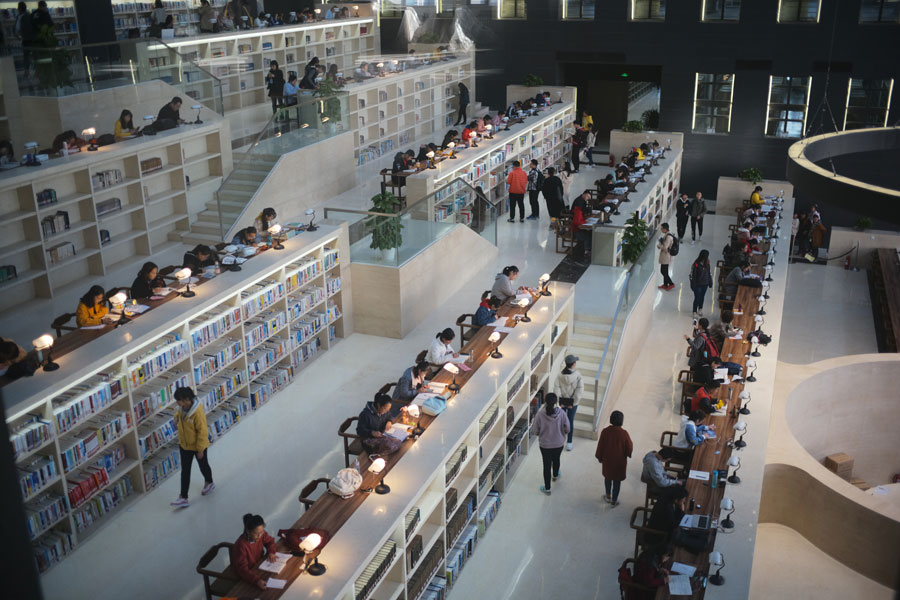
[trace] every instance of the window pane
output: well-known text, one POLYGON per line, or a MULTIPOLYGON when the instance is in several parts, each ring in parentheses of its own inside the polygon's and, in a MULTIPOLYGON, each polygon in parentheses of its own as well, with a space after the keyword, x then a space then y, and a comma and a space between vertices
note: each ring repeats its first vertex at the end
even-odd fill
POLYGON ((632 0, 632 20, 665 20, 665 8, 666 0, 632 0))
POLYGON ((526 18, 526 4, 525 0, 501 0, 501 9, 500 14, 501 18, 526 18))
POLYGON ((859 22, 898 22, 900 19, 900 0, 861 0, 859 22))
POLYGON ((698 74, 694 104, 695 114, 693 130, 696 133, 729 133, 729 117, 731 109, 733 78, 732 74, 698 74))
POLYGON ((781 137, 801 137, 803 133, 803 125, 808 107, 808 100, 807 95, 810 79, 806 77, 771 76, 771 89, 768 107, 768 118, 766 130, 766 135, 781 137))
POLYGON ((594 0, 563 0, 565 7, 564 19, 594 19, 594 0))
POLYGON ((779 22, 818 22, 818 8, 819 0, 781 0, 781 7, 779 15, 779 22))
POLYGON ((740 17, 740 12, 741 0, 705 0, 703 19, 705 21, 738 21, 740 17))
POLYGON ((892 85, 892 79, 881 80, 877 79, 851 79, 850 83, 845 116, 845 129, 853 129, 867 127, 883 127, 888 112, 892 85))

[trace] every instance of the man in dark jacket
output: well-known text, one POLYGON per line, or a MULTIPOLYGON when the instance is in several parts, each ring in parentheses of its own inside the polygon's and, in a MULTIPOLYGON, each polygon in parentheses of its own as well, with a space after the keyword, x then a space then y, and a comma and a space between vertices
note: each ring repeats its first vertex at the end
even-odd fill
POLYGON ((53 21, 48 8, 47 3, 43 0, 38 3, 38 7, 32 14, 32 20, 35 32, 39 32, 41 27, 46 26, 53 27, 53 21))
POLYGON ((561 179, 556 175, 556 171, 553 167, 547 168, 547 176, 544 181, 541 190, 544 197, 548 213, 551 218, 550 228, 553 229, 553 222, 559 218, 564 205, 563 196, 563 185, 561 179))
POLYGON ((686 229, 690 214, 690 201, 686 193, 682 193, 680 197, 676 202, 676 211, 677 233, 679 242, 682 242, 686 229))
POLYGON ((368 402, 359 415, 356 431, 365 450, 370 454, 388 454, 397 450, 402 443, 399 439, 386 435, 385 431, 391 428, 393 423, 391 414, 392 400, 388 394, 377 394, 373 402, 368 402))
POLYGON ((157 121, 161 121, 165 119, 171 120, 178 124, 185 123, 180 117, 179 111, 182 104, 182 99, 176 95, 171 101, 160 109, 157 117, 157 121))
POLYGON ((698 236, 702 239, 703 225, 703 218, 707 211, 704 199, 701 192, 697 192, 695 198, 691 201, 690 208, 690 218, 692 233, 692 244, 698 236))

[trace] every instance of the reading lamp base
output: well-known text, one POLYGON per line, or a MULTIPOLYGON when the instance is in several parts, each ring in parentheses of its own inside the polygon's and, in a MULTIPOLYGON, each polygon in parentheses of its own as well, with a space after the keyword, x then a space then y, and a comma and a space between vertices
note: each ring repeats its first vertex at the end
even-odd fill
POLYGON ((756 382, 757 380, 754 375, 751 374, 751 375, 746 378, 746 381, 749 382, 756 382))
POLYGON ((503 358, 503 354, 498 351, 500 350, 495 349, 494 351, 490 353, 490 356, 495 359, 503 358))
MULTIPOLYGON (((738 484, 742 482, 739 476, 735 475, 732 475, 727 478, 728 483, 734 484, 738 484)), ((723 524, 724 526, 724 521, 723 524)))
POLYGON ((191 298, 196 296, 195 292, 194 292, 189 289, 181 293, 182 296, 186 298, 191 298))
POLYGON ((708 580, 710 584, 719 586, 724 584, 725 578, 718 573, 710 576, 708 580))
POLYGON ((44 372, 49 372, 54 371, 59 369, 59 364, 52 361, 48 359, 48 361, 43 367, 44 372))
POLYGON ((735 441, 734 440, 733 446, 736 448, 743 448, 747 446, 747 444, 743 439, 739 439, 735 441))
POLYGON ((452 392, 457 392, 460 390, 460 386, 454 381, 446 387, 446 388, 452 392))
POLYGON ((527 313, 519 319, 522 322, 528 323, 531 322, 531 318, 527 316, 527 313))
POLYGON ((751 414, 751 411, 748 409, 750 408, 742 407, 739 411, 740 414, 747 415, 751 414))
POLYGON ((318 576, 323 575, 326 571, 326 567, 317 561, 316 557, 313 564, 308 567, 307 571, 310 575, 314 576, 318 576))
POLYGON ((374 488, 375 493, 382 495, 390 493, 390 487, 382 481, 374 488))

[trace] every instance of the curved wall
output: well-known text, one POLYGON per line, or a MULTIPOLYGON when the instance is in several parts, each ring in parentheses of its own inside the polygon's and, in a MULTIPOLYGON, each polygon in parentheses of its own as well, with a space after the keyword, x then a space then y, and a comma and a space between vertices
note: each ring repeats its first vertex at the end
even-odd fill
POLYGON ((843 366, 827 370, 800 383, 790 394, 785 408, 788 426, 800 444, 820 463, 830 454, 843 452, 854 458, 853 476, 864 479, 871 485, 890 483, 892 475, 900 470, 900 398, 896 363, 870 362, 843 366))

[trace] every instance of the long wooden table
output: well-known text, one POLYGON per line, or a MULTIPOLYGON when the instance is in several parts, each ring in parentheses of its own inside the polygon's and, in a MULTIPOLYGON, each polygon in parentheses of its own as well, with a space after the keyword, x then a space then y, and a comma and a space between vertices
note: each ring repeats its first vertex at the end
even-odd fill
POLYGON ((877 255, 884 285, 884 296, 895 343, 900 340, 900 262, 896 249, 890 248, 878 248, 877 255))
MULTIPOLYGON (((327 492, 323 493, 305 513, 290 527, 295 529, 306 528, 325 529, 332 537, 339 530, 370 495, 366 490, 370 490, 389 474, 417 441, 409 438, 398 451, 385 458, 386 464, 384 469, 378 476, 367 471, 372 461, 365 452, 358 457, 363 481, 360 490, 351 497, 343 499, 327 492)), ((320 554, 321 548, 304 557, 291 557, 279 575, 256 568, 254 572, 264 579, 271 577, 288 580, 283 589, 269 589, 264 591, 245 581, 236 582, 229 591, 229 596, 257 598, 261 600, 277 600, 306 569, 306 565, 320 554)), ((461 350, 471 355, 468 364, 470 371, 461 371, 454 378, 459 387, 458 395, 488 358, 495 345, 488 340, 495 328, 485 326, 480 329, 461 350)), ((507 326, 514 327, 518 324, 517 316, 525 313, 526 309, 507 301, 498 311, 498 316, 507 318, 507 326)), ((455 376, 442 369, 431 381, 450 385, 455 376)), ((423 414, 417 424, 424 430, 423 437, 436 418, 423 414)), ((528 310, 534 310, 542 296, 534 294, 528 310)), ((278 552, 292 552, 282 541, 277 540, 278 552)), ((500 345, 511 334, 501 333, 500 345)))

